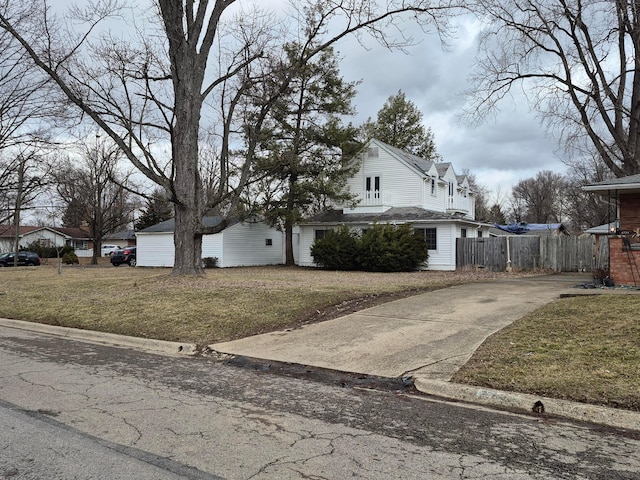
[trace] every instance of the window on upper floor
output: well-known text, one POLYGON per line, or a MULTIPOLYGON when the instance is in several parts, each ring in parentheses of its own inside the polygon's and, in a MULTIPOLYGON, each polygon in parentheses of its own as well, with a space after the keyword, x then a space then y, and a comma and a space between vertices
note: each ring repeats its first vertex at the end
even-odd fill
POLYGON ((430 185, 431 195, 434 196, 436 195, 436 180, 435 178, 431 178, 430 181, 430 185))
POLYGON ((417 235, 422 236, 427 244, 429 250, 437 250, 437 228, 417 228, 413 230, 417 235))
POLYGON ((365 194, 367 199, 380 199, 380 193, 381 181, 380 176, 369 176, 365 178, 365 194))
POLYGON ((368 157, 376 158, 379 157, 379 152, 378 147, 370 147, 367 153, 368 157))
POLYGON ((454 196, 455 188, 455 186, 453 182, 449 182, 449 191, 448 193, 450 197, 454 196))

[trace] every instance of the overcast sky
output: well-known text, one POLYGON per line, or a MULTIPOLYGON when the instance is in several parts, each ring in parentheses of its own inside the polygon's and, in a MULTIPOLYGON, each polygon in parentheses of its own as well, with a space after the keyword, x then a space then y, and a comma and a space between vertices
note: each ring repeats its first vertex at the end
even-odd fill
POLYGON ((551 137, 547 138, 543 127, 524 101, 517 102, 508 100, 501 104, 500 113, 479 126, 471 127, 460 122, 458 118, 463 109, 464 101, 461 92, 468 86, 468 79, 476 54, 477 25, 467 21, 458 25, 458 39, 444 52, 437 38, 423 36, 420 44, 409 49, 409 54, 388 51, 372 42, 368 42, 369 52, 353 40, 344 40, 336 46, 342 57, 341 72, 347 81, 361 80, 356 100, 357 114, 354 124, 360 124, 369 117, 374 118, 388 97, 401 90, 423 113, 425 126, 432 129, 438 151, 446 162, 451 162, 458 174, 465 168, 475 174, 480 184, 484 185, 497 197, 509 196, 512 186, 520 180, 533 177, 541 170, 550 170, 564 174, 565 167, 556 153, 557 145, 551 137))

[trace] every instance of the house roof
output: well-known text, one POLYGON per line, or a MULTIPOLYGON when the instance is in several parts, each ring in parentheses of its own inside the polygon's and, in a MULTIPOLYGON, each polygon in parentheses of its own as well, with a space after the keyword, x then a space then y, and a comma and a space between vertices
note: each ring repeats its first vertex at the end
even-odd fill
MULTIPOLYGON (((172 218, 141 230, 135 233, 173 233, 175 229, 175 220, 176 219, 172 218)), ((205 216, 202 220, 204 227, 215 227, 219 225, 224 221, 224 217, 218 216, 205 216)), ((239 220, 230 220, 227 225, 227 227, 235 224, 239 222, 239 220)))
POLYGON ((634 193, 640 192, 640 174, 634 175, 607 180, 600 182, 583 186, 582 188, 584 191, 605 194, 609 194, 613 192, 634 193))
MULTIPOLYGON (((67 238, 78 239, 89 239, 90 237, 88 232, 80 228, 66 227, 54 227, 32 226, 20 226, 17 228, 19 237, 22 237, 27 234, 42 230, 48 230, 59 234, 67 238)), ((0 238, 15 237, 16 233, 16 226, 0 225, 0 238)))
POLYGON ((597 226, 588 229, 583 232, 589 234, 602 235, 606 235, 616 231, 616 223, 614 222, 609 223, 597 226))
POLYGON ((312 217, 300 223, 303 225, 325 225, 348 224, 377 223, 413 223, 417 222, 424 223, 440 223, 445 221, 463 223, 475 225, 479 225, 482 223, 467 219, 458 215, 436 212, 417 207, 393 207, 381 213, 363 213, 359 214, 355 213, 344 214, 342 210, 335 210, 312 217))
POLYGON ((124 230, 110 234, 105 237, 105 239, 119 239, 134 240, 135 238, 135 231, 132 229, 126 229, 128 230, 124 230))

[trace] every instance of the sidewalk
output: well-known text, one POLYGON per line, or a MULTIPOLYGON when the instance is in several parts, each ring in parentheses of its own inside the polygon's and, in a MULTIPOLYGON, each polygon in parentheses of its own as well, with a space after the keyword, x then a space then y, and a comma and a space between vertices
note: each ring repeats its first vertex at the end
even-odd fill
POLYGON ((605 294, 640 294, 639 290, 585 289, 576 286, 592 282, 589 273, 581 274, 563 274, 500 280, 457 286, 398 300, 335 319, 290 330, 274 332, 208 346, 214 351, 233 355, 385 377, 412 377, 416 388, 424 393, 459 400, 530 411, 534 402, 542 399, 547 413, 616 427, 637 429, 640 424, 640 414, 600 407, 449 383, 451 377, 471 356, 487 337, 534 310, 562 296, 605 294))

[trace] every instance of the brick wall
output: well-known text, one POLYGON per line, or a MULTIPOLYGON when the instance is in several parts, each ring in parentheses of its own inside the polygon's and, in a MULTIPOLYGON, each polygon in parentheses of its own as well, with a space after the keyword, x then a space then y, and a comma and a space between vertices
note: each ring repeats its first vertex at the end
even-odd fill
MULTIPOLYGON (((623 248, 623 237, 612 237, 609 237, 609 262, 610 276, 616 285, 630 285, 640 286, 640 273, 638 269, 640 269, 640 250, 627 250, 623 248)), ((630 227, 622 227, 627 229, 630 227)))
POLYGON ((640 194, 622 194, 619 201, 620 221, 620 228, 624 230, 634 230, 640 228, 640 194))

